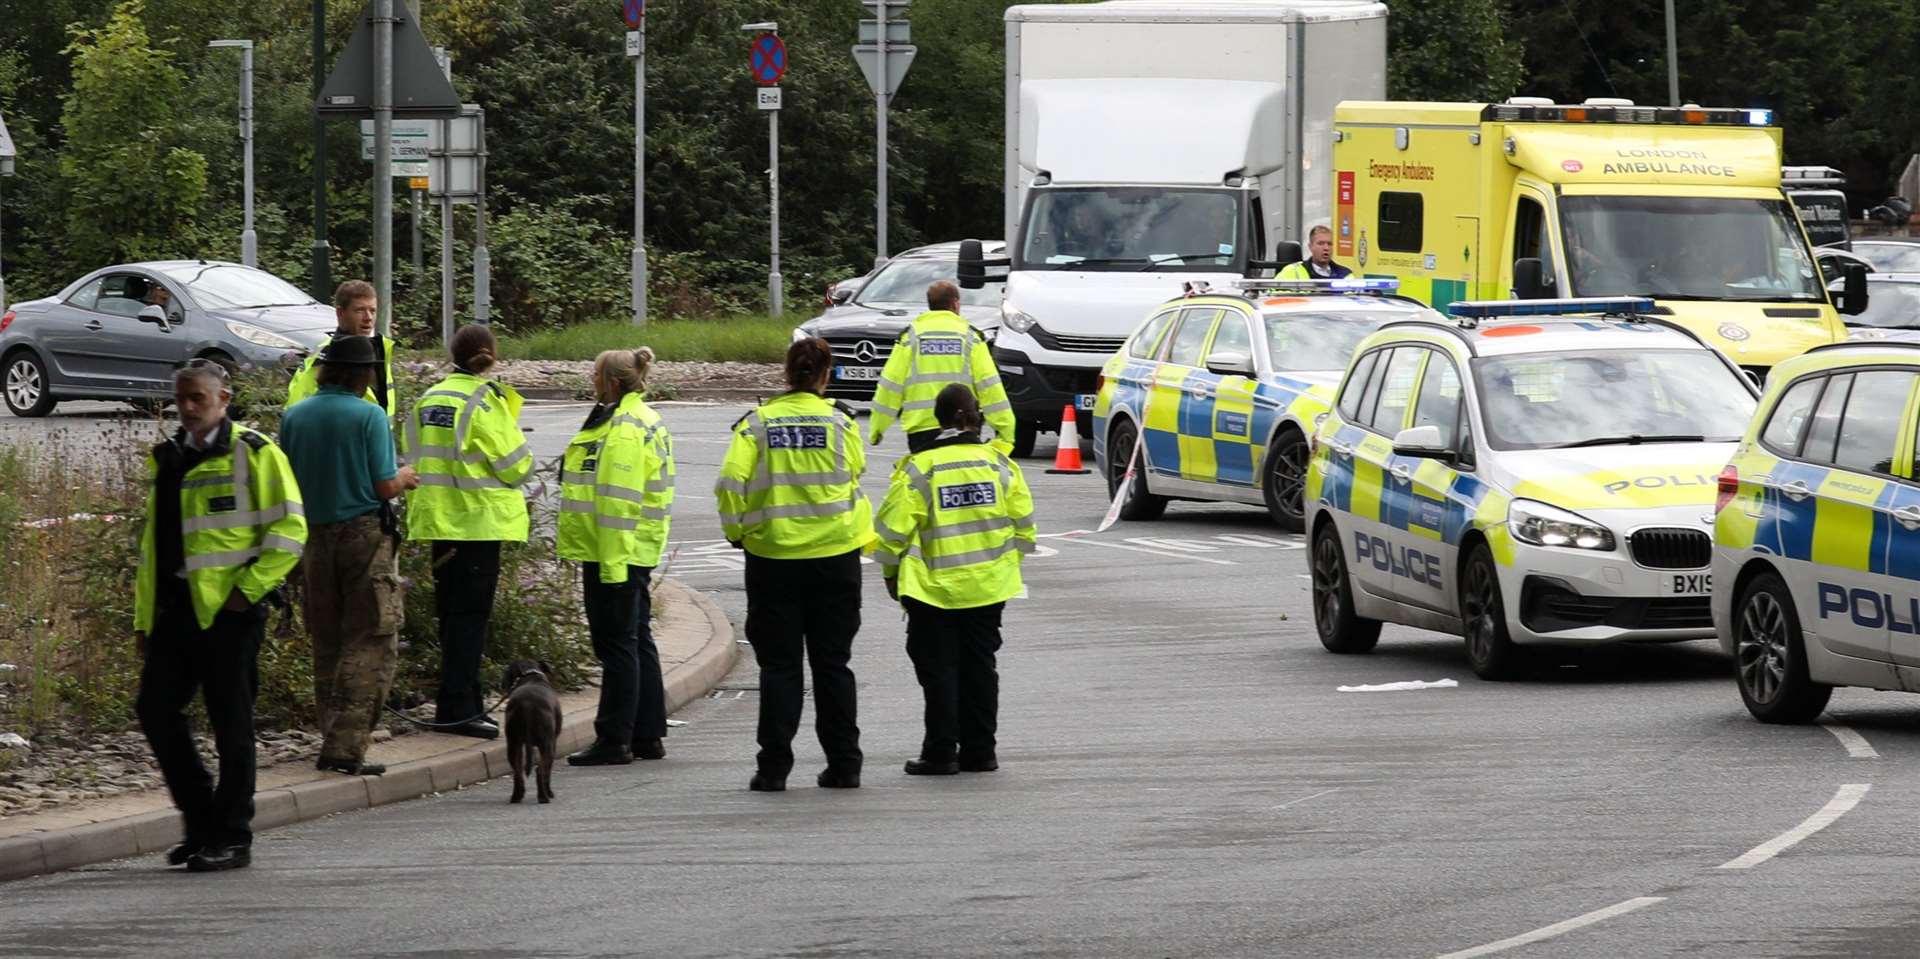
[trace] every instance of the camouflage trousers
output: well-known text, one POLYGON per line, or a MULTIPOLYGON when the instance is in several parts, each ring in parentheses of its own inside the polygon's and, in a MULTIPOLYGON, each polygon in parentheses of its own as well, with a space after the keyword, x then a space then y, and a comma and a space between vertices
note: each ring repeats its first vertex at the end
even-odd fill
POLYGON ((395 673, 399 632, 404 612, 394 539, 383 532, 377 512, 338 523, 314 524, 310 529, 302 561, 306 584, 305 614, 314 656, 315 695, 324 740, 321 753, 324 758, 354 761, 363 760, 395 673))

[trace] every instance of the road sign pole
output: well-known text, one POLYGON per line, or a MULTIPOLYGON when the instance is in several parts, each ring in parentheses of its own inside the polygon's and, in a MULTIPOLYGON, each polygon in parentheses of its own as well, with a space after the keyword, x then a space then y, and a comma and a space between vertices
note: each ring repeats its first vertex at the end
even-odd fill
POLYGON ((411 189, 411 242, 410 246, 412 273, 410 288, 410 298, 417 303, 424 273, 424 261, 422 245, 422 220, 424 191, 419 189, 411 189))
MULTIPOLYGON (((329 302, 333 293, 330 270, 330 249, 327 236, 326 157, 326 121, 317 110, 313 117, 312 142, 313 239, 310 248, 310 292, 320 302, 329 302)), ((326 80, 325 35, 326 0, 312 0, 313 27, 312 44, 313 97, 320 98, 326 80)))
POLYGON ((242 263, 249 267, 257 267, 257 235, 255 227, 254 184, 255 175, 254 150, 253 46, 249 40, 242 50, 241 126, 244 143, 243 174, 243 228, 241 240, 242 263))
POLYGON ((391 163, 393 95, 393 0, 375 0, 374 14, 371 19, 374 67, 373 115, 375 131, 373 183, 374 284, 378 300, 377 331, 382 337, 391 335, 392 315, 392 180, 391 163))
POLYGON ((780 270, 780 232, 779 221, 780 199, 779 168, 779 110, 769 111, 770 163, 769 175, 771 214, 771 253, 769 283, 770 312, 775 317, 783 316, 783 279, 780 270))
POLYGON ((475 230, 475 244, 473 256, 474 279, 473 318, 476 323, 490 326, 490 255, 487 244, 487 217, 486 176, 487 156, 484 109, 475 125, 477 157, 476 163, 475 230))
POLYGON ((648 267, 644 239, 644 216, 645 194, 644 171, 645 113, 645 28, 643 19, 639 32, 639 52, 635 59, 636 77, 636 153, 635 157, 636 183, 633 298, 636 325, 644 325, 647 317, 648 267))
MULTIPOLYGON (((876 193, 876 253, 874 264, 876 268, 884 264, 888 256, 888 117, 889 99, 884 81, 875 92, 877 158, 876 163, 877 188, 876 193)), ((883 79, 888 75, 887 48, 888 5, 882 1, 876 8, 878 30, 875 43, 877 51, 878 73, 883 79)))

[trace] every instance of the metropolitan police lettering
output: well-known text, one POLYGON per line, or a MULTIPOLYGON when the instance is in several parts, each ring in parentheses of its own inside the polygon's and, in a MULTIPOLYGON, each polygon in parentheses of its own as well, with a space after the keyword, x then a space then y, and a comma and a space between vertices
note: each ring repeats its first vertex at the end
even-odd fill
POLYGON ((816 425, 768 425, 767 430, 767 448, 772 449, 828 449, 827 427, 816 425))
POLYGON ((936 356, 934 355, 955 356, 964 355, 964 342, 961 338, 947 337, 922 336, 919 341, 919 355, 936 356))
POLYGON ((422 408, 419 412, 419 418, 422 426, 431 426, 447 428, 455 428, 457 409, 450 405, 437 405, 422 408))
POLYGON ((997 501, 997 490, 995 484, 990 481, 943 486, 939 488, 939 509, 960 509, 972 507, 996 505, 997 501))

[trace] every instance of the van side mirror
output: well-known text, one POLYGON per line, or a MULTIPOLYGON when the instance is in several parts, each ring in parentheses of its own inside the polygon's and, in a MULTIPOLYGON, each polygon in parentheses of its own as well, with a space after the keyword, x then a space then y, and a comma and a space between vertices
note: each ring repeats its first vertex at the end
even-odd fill
POLYGON ((1840 314, 1848 316, 1858 316, 1866 311, 1868 302, 1867 266, 1861 263, 1846 263, 1842 271, 1843 280, 1842 290, 1835 305, 1840 314))
POLYGON ((1290 265, 1300 262, 1304 259, 1301 243, 1291 240, 1284 240, 1276 244, 1274 260, 1283 265, 1290 265))
POLYGON ((1532 257, 1517 258, 1514 264, 1513 296, 1517 299, 1545 299, 1551 297, 1551 291, 1546 283, 1544 263, 1540 258, 1532 257))
POLYGON ((969 239, 961 242, 959 247, 957 269, 957 281, 963 289, 975 290, 982 289, 986 282, 986 266, 981 241, 969 239))
POLYGON ((1404 429, 1395 435, 1392 447, 1393 454, 1426 459, 1451 460, 1454 456, 1454 451, 1446 445, 1440 429, 1437 425, 1423 425, 1404 429))
POLYGON ((149 304, 142 307, 137 316, 139 322, 153 323, 159 326, 162 332, 170 332, 171 328, 167 315, 166 308, 156 304, 149 304))
POLYGON ((1235 351, 1222 351, 1208 354, 1204 362, 1206 368, 1209 372, 1223 376, 1239 376, 1251 378, 1256 374, 1251 358, 1248 354, 1235 351))

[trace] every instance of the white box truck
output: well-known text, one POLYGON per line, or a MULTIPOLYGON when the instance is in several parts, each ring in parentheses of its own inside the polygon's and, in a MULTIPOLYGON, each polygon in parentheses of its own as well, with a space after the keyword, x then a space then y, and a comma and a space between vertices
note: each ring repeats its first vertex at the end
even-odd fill
MULTIPOLYGON (((1333 107, 1342 100, 1385 96, 1386 6, 1370 0, 1109 0, 1101 3, 1015 6, 1006 10, 1006 283, 994 353, 1019 422, 1016 454, 1029 455, 1035 433, 1056 430, 1065 404, 1090 409, 1100 367, 1152 307, 1179 293, 1183 282, 1220 284, 1277 267, 1282 243, 1298 243, 1309 226, 1329 220, 1333 107)), ((961 253, 962 282, 977 283, 987 264, 971 243, 961 253)))

